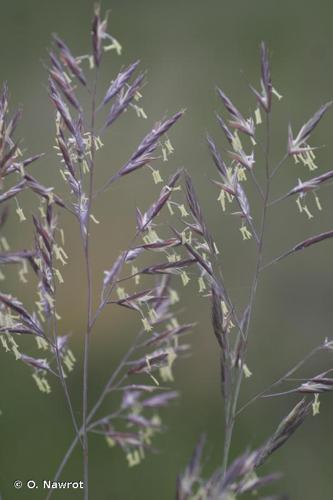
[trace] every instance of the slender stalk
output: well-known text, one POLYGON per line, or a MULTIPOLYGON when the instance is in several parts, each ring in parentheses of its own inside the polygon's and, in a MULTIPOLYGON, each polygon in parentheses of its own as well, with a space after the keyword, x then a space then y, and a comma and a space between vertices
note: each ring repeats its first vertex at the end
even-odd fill
MULTIPOLYGON (((103 389, 95 404, 87 416, 86 421, 86 426, 88 426, 91 421, 94 417, 104 402, 105 399, 109 393, 112 389, 115 381, 127 362, 138 346, 142 336, 145 331, 141 330, 138 334, 135 340, 129 349, 125 354, 121 360, 117 367, 110 376, 103 389)), ((76 447, 79 441, 79 436, 83 436, 84 429, 82 425, 79 431, 78 435, 74 438, 71 444, 65 454, 61 462, 53 479, 54 481, 58 480, 63 470, 76 447)), ((54 492, 54 490, 50 490, 47 495, 45 500, 49 500, 54 492)))
MULTIPOLYGON (((266 135, 265 158, 265 165, 266 179, 263 204, 261 227, 258 239, 258 244, 257 259, 251 289, 248 310, 248 319, 245 328, 245 338, 243 342, 243 346, 240 358, 240 364, 236 378, 233 394, 231 396, 231 401, 228 407, 227 418, 225 428, 225 432, 222 471, 224 475, 228 466, 230 450, 233 434, 238 403, 243 376, 243 368, 245 360, 251 319, 254 307, 262 262, 265 231, 266 227, 268 203, 270 190, 270 177, 269 166, 270 144, 270 114, 266 115, 266 135)), ((240 331, 236 343, 236 346, 240 340, 240 331)))
POLYGON ((52 310, 52 315, 48 319, 47 325, 48 327, 49 336, 52 329, 53 345, 59 378, 64 392, 65 398, 76 434, 82 444, 81 436, 80 435, 77 421, 75 415, 71 399, 63 371, 60 354, 57 341, 58 337, 58 326, 56 316, 56 303, 57 291, 55 281, 53 261, 53 256, 51 253, 51 263, 50 267, 52 274, 52 284, 54 291, 54 300, 52 310))
POLYGON ((267 387, 262 391, 257 394, 247 401, 242 407, 238 409, 235 416, 237 416, 241 413, 250 405, 262 397, 264 397, 266 393, 275 387, 281 384, 294 374, 297 371, 308 361, 323 348, 323 344, 317 346, 308 353, 307 356, 300 361, 283 375, 276 380, 267 387))
POLYGON ((94 193, 93 198, 95 198, 107 191, 115 181, 119 179, 119 174, 118 176, 117 174, 113 176, 107 181, 94 193))
MULTIPOLYGON (((110 303, 111 297, 114 290, 117 285, 122 281, 135 277, 138 274, 133 274, 126 278, 119 280, 115 280, 112 282, 109 290, 105 297, 102 299, 99 305, 96 310, 95 314, 92 316, 90 324, 90 329, 92 329, 97 321, 105 306, 110 303)), ((137 230, 134 236, 131 241, 129 246, 127 250, 123 252, 123 255, 120 264, 120 268, 122 268, 126 261, 127 257, 129 253, 133 248, 138 237, 141 232, 140 230, 137 230)))
POLYGON ((253 169, 251 169, 250 172, 251 177, 258 192, 261 198, 264 199, 265 194, 264 193, 253 171, 253 169))
MULTIPOLYGON (((108 381, 105 385, 98 399, 88 415, 85 413, 86 417, 84 420, 83 424, 65 455, 58 469, 54 478, 54 482, 58 479, 62 471, 75 448, 79 440, 83 442, 82 444, 84 449, 84 433, 87 435, 89 430, 88 426, 98 410, 103 403, 105 398, 111 389, 113 383, 129 358, 138 346, 138 344, 145 330, 141 330, 136 339, 122 359, 118 366, 111 375, 108 381)), ((106 305, 118 281, 115 281, 111 286, 106 298, 102 300, 94 315, 91 315, 89 323, 88 336, 84 337, 89 339, 91 332, 98 318, 106 305)), ((125 263, 127 255, 135 243, 140 231, 137 231, 130 244, 128 250, 123 254, 122 265, 125 263)), ((51 499, 52 492, 51 490, 45 500, 51 499)), ((86 373, 85 383, 88 384, 88 377, 86 373)))
POLYGON ((288 158, 289 156, 287 152, 278 163, 272 171, 270 175, 270 179, 272 179, 283 165, 288 158))
POLYGON ((64 377, 60 354, 57 342, 57 321, 55 317, 53 319, 53 328, 54 344, 55 354, 59 376, 63 389, 65 397, 69 410, 74 428, 77 436, 82 444, 82 440, 80 434, 72 403, 66 381, 64 377))
POLYGON ((96 68, 95 78, 93 87, 92 98, 91 123, 91 157, 89 173, 89 182, 88 203, 85 228, 84 241, 84 253, 87 282, 87 318, 86 331, 84 341, 83 379, 82 416, 82 431, 83 453, 83 466, 84 488, 84 500, 89 500, 89 457, 88 440, 87 419, 88 397, 88 381, 89 359, 90 336, 92 331, 93 303, 93 293, 92 272, 90 258, 90 219, 92 204, 94 185, 95 153, 95 144, 94 137, 95 133, 96 105, 98 77, 98 68, 96 68))
MULTIPOLYGON (((110 391, 113 383, 130 357, 138 346, 138 344, 145 330, 141 330, 133 343, 122 359, 118 366, 111 375, 108 381, 105 385, 96 403, 88 414, 86 405, 85 417, 82 426, 78 431, 77 435, 68 449, 54 477, 54 482, 59 478, 62 471, 65 466, 79 441, 82 441, 84 451, 88 449, 84 447, 88 445, 87 437, 89 430, 89 424, 103 403, 106 397, 110 391), (86 434, 86 442, 84 442, 84 437, 86 434)), ((90 314, 87 329, 88 335, 85 336, 85 340, 88 340, 88 344, 85 343, 85 361, 87 364, 85 365, 84 384, 84 390, 86 390, 86 397, 87 399, 88 385, 88 357, 89 343, 91 332, 96 322, 108 301, 118 281, 115 281, 111 286, 106 298, 103 299, 94 314, 90 314)), ((132 248, 140 232, 138 230, 130 243, 128 250, 124 252, 121 266, 125 263, 127 255, 132 248)), ((90 265, 87 269, 87 277, 89 277, 88 296, 91 283, 90 265)), ((89 464, 88 452, 84 462, 84 466, 88 466, 89 464)), ((51 497, 53 492, 54 491, 50 490, 45 500, 49 500, 51 497)), ((89 262, 89 252, 87 258, 85 263, 89 262)), ((89 305, 91 298, 91 294, 89 297, 89 305)), ((87 467, 87 474, 89 471, 87 467)), ((87 255, 85 251, 85 256, 87 255)))
POLYGON ((88 245, 87 245, 85 250, 88 290, 88 311, 87 328, 84 340, 84 351, 83 374, 83 410, 82 414, 83 428, 83 463, 84 485, 84 499, 88 500, 89 496, 89 467, 88 444, 87 419, 88 381, 89 354, 90 334, 90 322, 91 312, 92 294, 91 271, 90 267, 88 245))

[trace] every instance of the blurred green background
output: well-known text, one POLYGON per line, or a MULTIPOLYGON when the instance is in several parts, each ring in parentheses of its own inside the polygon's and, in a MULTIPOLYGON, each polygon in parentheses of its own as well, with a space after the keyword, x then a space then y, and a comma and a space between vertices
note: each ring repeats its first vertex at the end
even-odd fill
MULTIPOLYGON (((164 179, 176 166, 185 166, 192 175, 221 252, 228 283, 237 304, 244 305, 253 261, 253 242, 241 243, 236 220, 223 214, 216 201, 218 194, 209 179, 215 174, 206 146, 205 135, 208 130, 222 147, 226 146, 215 122, 214 110, 222 108, 215 95, 215 85, 221 86, 245 114, 252 112, 256 104, 248 89, 248 82, 259 85, 259 42, 264 39, 270 47, 274 85, 284 97, 281 102, 275 101, 273 163, 285 152, 287 127, 290 119, 296 130, 325 102, 333 97, 333 60, 332 1, 326 0, 317 3, 307 0, 232 0, 168 0, 105 0, 102 8, 111 8, 110 31, 123 44, 123 57, 106 54, 103 72, 104 86, 122 65, 140 58, 142 67, 148 71, 143 104, 149 120, 138 120, 128 112, 104 139, 105 147, 99 157, 99 176, 103 179, 120 167, 144 134, 156 120, 183 107, 187 109, 186 115, 170 135, 177 152, 163 172, 164 179)), ((99 500, 168 500, 174 497, 176 475, 183 469, 200 434, 207 431, 207 474, 219 465, 223 440, 223 410, 220 398, 218 352, 210 327, 208 303, 199 298, 195 283, 184 290, 182 319, 199 322, 192 336, 193 353, 190 359, 182 360, 176 367, 176 385, 183 397, 161 413, 169 430, 155 441, 160 453, 148 456, 141 466, 129 470, 123 453, 109 449, 102 438, 94 435, 91 440, 91 498, 99 500)), ((46 53, 52 31, 62 36, 76 54, 86 53, 90 48, 90 24, 93 2, 84 0, 14 0, 1 3, 0 34, 1 80, 8 80, 13 106, 23 104, 24 116, 20 133, 29 152, 47 151, 48 155, 33 172, 46 184, 58 186, 63 193, 53 146, 54 127, 52 110, 47 97, 46 53)), ((266 386, 332 332, 332 242, 328 241, 284 262, 264 273, 259 289, 252 329, 248 364, 254 376, 243 384, 242 401, 266 386)), ((0 491, 5 500, 25 498, 42 499, 46 495, 41 491, 13 490, 13 480, 51 479, 73 436, 71 425, 61 390, 53 384, 53 394, 47 398, 36 390, 27 368, 2 351, 0 367, 1 384, 0 417, 1 448, 0 491)), ((333 498, 332 467, 332 396, 322 397, 322 411, 318 417, 309 419, 288 444, 272 457, 265 471, 281 471, 285 476, 272 490, 289 492, 291 500, 328 500, 333 498)), ((97 203, 94 215, 104 223, 93 228, 93 250, 96 257, 94 271, 97 298, 102 273, 129 241, 135 227, 135 206, 146 208, 154 195, 150 175, 142 172, 123 180, 97 203)), ((91 404, 119 357, 126 349, 139 325, 135 315, 112 310, 104 314, 94 333, 90 372, 90 398, 91 404)), ((324 188, 319 196, 325 210, 309 222, 298 213, 293 199, 270 211, 266 256, 270 258, 310 235, 332 228, 333 201, 331 188, 324 188)), ((62 333, 72 333, 73 351, 80 360, 85 319, 83 265, 77 230, 66 217, 63 222, 67 235, 66 250, 70 255, 70 264, 64 273, 66 281, 60 303, 62 333)), ((297 400, 292 397, 260 401, 242 415, 236 427, 232 455, 261 444, 297 400)), ((314 136, 316 145, 327 145, 317 153, 321 173, 332 168, 332 114, 328 114, 314 136)), ((17 225, 14 209, 5 233, 13 248, 28 247, 31 241, 29 224, 17 225)), ((294 186, 298 177, 309 178, 305 168, 288 163, 276 178, 275 196, 294 186)), ((62 478, 74 481, 82 478, 80 453, 75 453, 66 468, 62 478)), ((79 416, 81 401, 81 381, 79 364, 69 382, 79 416)), ((8 278, 3 284, 4 290, 29 301, 31 290, 8 278)), ((331 367, 332 355, 317 358, 303 373, 310 376, 331 367)), ((68 491, 53 498, 80 498, 80 494, 68 491)), ((258 173, 264 167, 259 160, 256 166, 258 173)), ((22 203, 29 207, 30 200, 28 196, 22 203)))

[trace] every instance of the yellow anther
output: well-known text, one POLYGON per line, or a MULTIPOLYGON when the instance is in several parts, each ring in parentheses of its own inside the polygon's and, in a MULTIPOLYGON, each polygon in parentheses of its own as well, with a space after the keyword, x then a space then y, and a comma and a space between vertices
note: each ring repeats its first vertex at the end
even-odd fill
POLYGON ((119 299, 122 300, 126 298, 126 296, 125 289, 120 287, 117 287, 117 288, 116 292, 119 299))
POLYGON ((320 202, 319 198, 314 192, 314 196, 316 204, 316 205, 319 211, 323 210, 322 209, 322 206, 320 202))
POLYGON ((184 287, 185 286, 190 282, 190 279, 187 273, 185 272, 187 271, 182 271, 181 275, 181 279, 184 287))
POLYGON ((137 450, 134 451, 129 453, 126 456, 128 462, 128 466, 131 467, 135 466, 139 464, 141 460, 139 451, 137 450))
POLYGON ((38 347, 38 349, 48 350, 48 344, 46 340, 43 338, 38 336, 34 338, 36 338, 36 342, 38 347))
POLYGON ((319 395, 317 392, 314 396, 314 400, 312 404, 313 417, 319 414, 320 412, 320 406, 319 395))
POLYGON ((204 280, 201 276, 198 280, 199 288, 199 293, 204 292, 202 291, 206 290, 206 285, 204 280))
POLYGON ((142 321, 141 319, 143 326, 144 330, 148 332, 152 330, 152 328, 149 322, 146 318, 142 318, 142 321))
POLYGON ((168 200, 167 205, 170 215, 174 215, 174 210, 173 212, 171 201, 170 203, 168 200))
POLYGON ((226 210, 225 195, 225 191, 223 190, 222 189, 217 200, 221 203, 222 210, 224 211, 226 210))
POLYGON ((16 208, 16 213, 17 213, 19 217, 19 221, 22 222, 26 221, 26 218, 22 209, 18 206, 17 210, 16 208))
POLYGON ((248 230, 246 226, 245 225, 240 227, 240 231, 243 237, 243 240, 248 240, 252 238, 252 233, 248 230))
POLYGON ((64 283, 64 280, 61 273, 58 269, 55 269, 55 274, 60 284, 64 283))
POLYGON ((299 196, 296 200, 296 203, 301 214, 303 211, 303 207, 301 203, 301 199, 299 196))
POLYGON ((92 221, 96 224, 100 224, 100 220, 99 222, 93 214, 90 214, 90 217, 92 221))
POLYGON ((189 214, 186 209, 185 205, 183 204, 179 205, 178 206, 178 210, 179 208, 182 217, 187 217, 189 214))
POLYGON ((174 151, 174 149, 171 143, 170 139, 167 139, 165 142, 165 146, 167 149, 168 154, 172 154, 174 151))
POLYGON ((153 168, 152 173, 153 179, 155 184, 157 184, 163 182, 163 180, 160 174, 159 170, 154 170, 153 168))
POLYGON ((279 99, 277 100, 280 100, 284 97, 280 94, 279 94, 277 90, 273 87, 272 89, 272 93, 279 99))
POLYGON ((3 235, 0 239, 1 244, 4 251, 9 251, 10 249, 10 247, 7 240, 3 235))
POLYGON ((257 125, 261 124, 262 122, 261 112, 259 106, 255 111, 255 120, 257 125))
POLYGON ((169 295, 172 306, 173 305, 180 301, 177 291, 173 289, 171 289, 169 295))
POLYGON ((243 371, 245 378, 250 378, 252 376, 252 372, 251 372, 246 364, 243 364, 243 371))
POLYGON ((313 216, 307 206, 308 205, 304 205, 303 210, 306 214, 307 215, 309 220, 313 218, 313 216))

